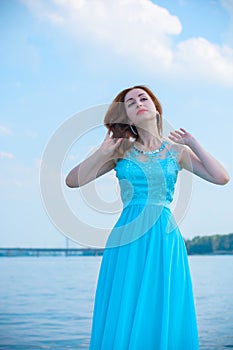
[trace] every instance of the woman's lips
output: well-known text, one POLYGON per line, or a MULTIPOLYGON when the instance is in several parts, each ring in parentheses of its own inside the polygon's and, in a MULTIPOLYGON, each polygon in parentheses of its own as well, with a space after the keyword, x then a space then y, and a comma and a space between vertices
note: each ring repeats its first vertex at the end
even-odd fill
POLYGON ((147 110, 145 109, 140 109, 139 111, 138 109, 137 115, 140 114, 147 112, 147 110))

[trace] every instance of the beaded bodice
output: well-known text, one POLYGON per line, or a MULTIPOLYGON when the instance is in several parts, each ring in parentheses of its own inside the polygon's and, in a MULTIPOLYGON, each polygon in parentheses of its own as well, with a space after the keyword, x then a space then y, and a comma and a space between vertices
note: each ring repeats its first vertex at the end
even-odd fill
POLYGON ((163 141, 162 146, 157 150, 149 152, 144 152, 134 146, 127 152, 124 157, 116 162, 115 171, 120 185, 121 197, 124 207, 129 205, 138 204, 152 204, 166 206, 168 207, 173 198, 175 186, 177 179, 178 172, 181 168, 178 162, 178 152, 176 147, 171 143, 167 141, 163 141))

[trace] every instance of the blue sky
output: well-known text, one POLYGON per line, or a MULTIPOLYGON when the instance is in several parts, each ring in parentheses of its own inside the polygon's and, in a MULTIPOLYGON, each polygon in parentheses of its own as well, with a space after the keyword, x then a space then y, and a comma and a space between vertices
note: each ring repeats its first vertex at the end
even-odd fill
MULTIPOLYGON (((1 0, 0 5, 1 52, 0 157, 1 171, 0 175, 1 209, 0 246, 43 247, 59 247, 65 244, 65 237, 52 223, 44 208, 41 197, 39 180, 40 166, 45 148, 55 131, 76 112, 82 119, 81 111, 110 102, 121 89, 136 84, 144 84, 150 86, 162 103, 166 120, 175 128, 183 127, 190 131, 207 150, 223 163, 232 177, 232 145, 233 39, 233 0, 175 0, 155 1, 143 0, 111 1, 59 0, 35 1, 29 0, 15 1, 1 0)), ((180 224, 183 237, 190 238, 197 235, 222 234, 233 232, 232 211, 232 180, 225 186, 215 186, 193 176, 193 182, 190 203, 180 224)), ((62 170, 63 176, 93 148, 101 142, 105 132, 102 127, 91 132, 69 149, 62 170)), ((64 189, 65 195, 73 210, 78 212, 84 220, 92 219, 98 227, 107 222, 110 228, 116 218, 89 211, 81 201, 79 190, 64 189)), ((106 201, 115 200, 117 193, 116 184, 112 172, 97 182, 97 192, 106 201)))

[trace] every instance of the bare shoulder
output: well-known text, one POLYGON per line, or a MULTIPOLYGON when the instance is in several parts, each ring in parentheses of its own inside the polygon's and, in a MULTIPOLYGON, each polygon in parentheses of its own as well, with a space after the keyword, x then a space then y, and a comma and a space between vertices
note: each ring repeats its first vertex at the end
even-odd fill
POLYGON ((164 138, 164 140, 166 143, 166 147, 168 151, 175 154, 178 160, 178 162, 181 158, 184 151, 187 151, 187 147, 186 145, 177 143, 172 141, 168 138, 164 138))

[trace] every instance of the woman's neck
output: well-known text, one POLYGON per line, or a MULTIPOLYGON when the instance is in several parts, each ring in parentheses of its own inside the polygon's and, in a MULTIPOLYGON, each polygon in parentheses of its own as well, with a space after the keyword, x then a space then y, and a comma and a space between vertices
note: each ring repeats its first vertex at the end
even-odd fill
POLYGON ((152 133, 144 129, 138 128, 138 132, 139 136, 137 140, 137 143, 141 145, 145 148, 150 150, 151 149, 155 149, 161 146, 162 140, 162 138, 158 133, 156 129, 154 133, 152 133))

